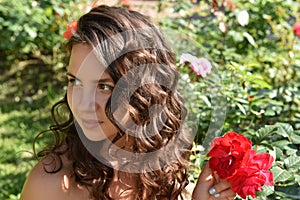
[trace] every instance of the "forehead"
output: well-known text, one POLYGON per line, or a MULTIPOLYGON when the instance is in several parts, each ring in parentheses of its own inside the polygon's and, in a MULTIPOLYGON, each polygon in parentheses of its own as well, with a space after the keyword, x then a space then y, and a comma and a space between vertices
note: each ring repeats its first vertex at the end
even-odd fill
POLYGON ((100 77, 106 77, 110 75, 104 70, 106 70, 106 66, 98 60, 93 49, 90 45, 84 44, 77 44, 73 46, 69 63, 68 72, 80 79, 99 80, 100 77))

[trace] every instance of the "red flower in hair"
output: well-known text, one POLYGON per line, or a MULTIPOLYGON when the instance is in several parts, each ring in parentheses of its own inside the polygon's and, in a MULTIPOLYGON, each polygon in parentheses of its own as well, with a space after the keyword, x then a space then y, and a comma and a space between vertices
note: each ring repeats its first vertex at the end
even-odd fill
POLYGON ((93 3, 91 7, 94 8, 101 6, 100 5, 100 3, 96 2, 94 3, 93 3))
POLYGON ((131 3, 130 0, 121 0, 121 4, 124 6, 126 6, 130 7, 131 3))
POLYGON ((78 22, 75 20, 72 21, 72 22, 67 25, 67 30, 63 33, 63 37, 67 39, 70 39, 72 37, 73 33, 77 31, 78 26, 78 22))

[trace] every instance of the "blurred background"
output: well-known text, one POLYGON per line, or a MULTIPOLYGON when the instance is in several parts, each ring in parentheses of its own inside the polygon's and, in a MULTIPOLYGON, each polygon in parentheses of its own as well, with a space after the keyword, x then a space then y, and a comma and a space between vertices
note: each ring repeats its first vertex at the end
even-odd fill
MULTIPOLYGON (((180 89, 185 98, 189 113, 187 123, 196 136, 191 160, 193 164, 190 171, 190 180, 193 184, 200 171, 208 147, 202 143, 209 135, 217 136, 229 131, 242 133, 251 139, 256 150, 272 154, 275 159, 271 170, 274 174, 275 186, 264 187, 264 191, 258 195, 258 199, 300 199, 300 91, 300 0, 188 0, 144 1, 124 0, 122 1, 98 1, 99 4, 116 5, 139 11, 150 17, 165 34, 177 55, 177 66, 181 74, 180 89), (206 77, 199 76, 189 65, 180 63, 180 56, 185 52, 197 57, 209 60, 213 67, 212 72, 206 77)), ((62 36, 68 23, 89 11, 96 2, 89 0, 0 0, 0 199, 19 200, 21 190, 27 175, 37 161, 33 157, 32 143, 36 135, 45 130, 52 124, 50 113, 51 106, 62 97, 66 89, 66 79, 65 74, 68 63, 69 52, 65 45, 66 41, 62 36)), ((37 150, 52 142, 52 134, 45 134, 38 139, 37 150)))

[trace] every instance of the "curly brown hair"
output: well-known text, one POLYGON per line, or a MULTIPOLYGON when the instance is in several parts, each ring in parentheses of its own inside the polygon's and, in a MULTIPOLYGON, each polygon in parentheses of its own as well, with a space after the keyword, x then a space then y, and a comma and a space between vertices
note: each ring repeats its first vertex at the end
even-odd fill
MULTIPOLYGON (((68 45, 71 49, 73 45, 80 43, 86 43, 92 46, 100 60, 106 63, 108 73, 116 84, 113 95, 107 102, 105 111, 111 122, 119 128, 119 134, 114 138, 113 143, 123 137, 133 137, 133 153, 153 153, 151 158, 143 157, 144 162, 139 167, 140 171, 133 174, 138 177, 137 199, 175 199, 182 198, 182 192, 188 183, 187 176, 188 160, 191 144, 191 137, 183 131, 182 125, 187 113, 183 100, 177 90, 178 74, 175 64, 175 55, 158 29, 143 15, 137 12, 122 8, 106 6, 102 5, 93 9, 88 13, 79 18, 77 30, 69 40, 68 45), (137 126, 131 127, 126 124, 119 123, 113 114, 120 105, 129 112, 132 122, 137 126), (159 168, 148 170, 157 164, 159 168)), ((63 99, 55 104, 51 111, 54 124, 50 128, 56 139, 54 147, 46 149, 38 153, 38 157, 52 156, 56 167, 49 169, 44 167, 48 173, 55 173, 61 170, 63 163, 60 155, 65 155, 72 163, 72 176, 75 182, 88 189, 93 199, 111 199, 109 192, 110 183, 114 176, 115 169, 107 163, 101 162, 86 149, 84 143, 88 142, 92 145, 101 145, 101 142, 83 141, 79 136, 74 122, 74 118, 67 101, 67 94, 63 99)))

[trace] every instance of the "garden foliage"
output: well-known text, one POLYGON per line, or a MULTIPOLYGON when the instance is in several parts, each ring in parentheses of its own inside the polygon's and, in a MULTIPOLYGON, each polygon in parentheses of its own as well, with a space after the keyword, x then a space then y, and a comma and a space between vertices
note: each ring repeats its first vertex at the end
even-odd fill
MULTIPOLYGON (((87 9, 85 1, 80 0, 42 0, 38 1, 26 0, 0 0, 0 7, 0 84, 0 149, 1 153, 0 158, 0 200, 16 200, 20 198, 20 193, 26 177, 36 162, 33 158, 32 149, 32 144, 35 136, 40 132, 48 128, 51 122, 50 115, 50 106, 62 96, 65 77, 65 67, 67 63, 66 59, 69 54, 64 44, 65 40, 62 36, 67 24, 83 12, 81 8, 87 9)), ((37 148, 52 140, 52 138, 42 138, 37 148)))
MULTIPOLYGON (((254 148, 262 152, 270 152, 276 158, 271 170, 275 177, 275 186, 263 186, 267 188, 257 198, 284 199, 300 199, 300 189, 299 172, 300 156, 300 61, 300 38, 296 28, 300 20, 300 2, 280 0, 273 1, 269 0, 231 1, 201 1, 197 3, 182 0, 173 7, 174 17, 168 17, 160 21, 161 25, 168 34, 172 36, 170 41, 179 55, 189 53, 200 58, 203 57, 209 60, 213 65, 212 73, 207 77, 198 76, 188 62, 182 65, 179 61, 178 66, 181 72, 181 86, 190 114, 187 121, 196 133, 196 145, 204 145, 205 151, 191 156, 194 161, 204 160, 204 155, 208 148, 208 142, 214 137, 229 131, 242 133, 252 140, 254 148)), ((192 182, 195 176, 191 176, 192 182)))
MULTIPOLYGON (((175 1, 158 1, 158 10, 172 10, 171 14, 159 20, 161 29, 165 32, 178 57, 177 66, 181 73, 180 90, 185 98, 189 113, 186 124, 188 128, 196 134, 195 153, 191 158, 195 165, 191 172, 191 182, 199 175, 200 163, 206 159, 205 154, 208 150, 209 142, 214 137, 230 131, 240 132, 252 140, 253 148, 259 152, 269 152, 275 159, 271 169, 274 174, 275 186, 264 186, 264 191, 258 194, 258 199, 299 199, 300 189, 300 79, 300 40, 298 24, 300 20, 300 2, 291 0, 212 0, 200 1, 179 0, 175 1), (180 63, 179 56, 186 53, 208 60, 212 66, 210 73, 204 77, 198 75, 189 67, 189 63, 180 63)), ((0 0, 0 56, 1 72, 15 73, 13 87, 17 86, 14 94, 18 94, 18 98, 4 95, 5 90, 11 90, 11 86, 6 83, 0 86, 2 92, 0 100, 11 98, 7 101, 10 107, 1 103, 0 112, 0 149, 4 156, 0 157, 0 199, 18 199, 21 187, 33 163, 24 150, 31 151, 33 136, 49 126, 49 105, 63 93, 63 85, 53 84, 54 80, 64 76, 64 71, 69 53, 64 44, 65 40, 62 36, 68 23, 89 10, 93 1, 85 0, 42 0, 38 1, 26 0, 0 0), (43 65, 34 65, 38 70, 35 79, 41 82, 28 83, 17 74, 21 72, 20 65, 24 60, 39 60, 43 65), (46 101, 38 101, 34 98, 26 99, 22 94, 30 84, 39 87, 41 83, 47 83, 46 92, 42 92, 46 88, 31 90, 30 96, 37 94, 46 95, 46 101), (41 68, 46 65, 52 73, 42 75, 41 68), (14 110, 14 105, 23 104, 20 110, 14 110), (52 77, 54 71, 58 76, 52 77)), ((0 80, 12 81, 1 76, 0 80)), ((24 67, 24 71, 33 69, 24 67)))

